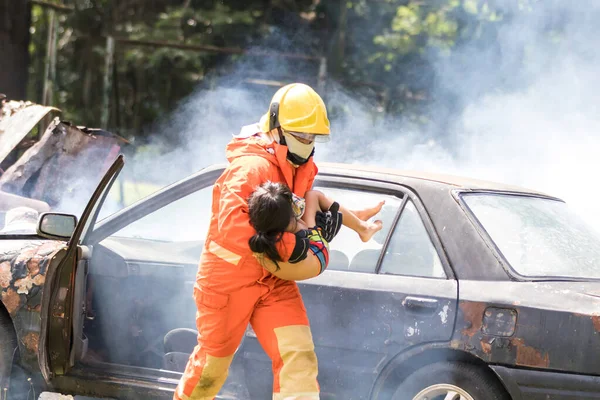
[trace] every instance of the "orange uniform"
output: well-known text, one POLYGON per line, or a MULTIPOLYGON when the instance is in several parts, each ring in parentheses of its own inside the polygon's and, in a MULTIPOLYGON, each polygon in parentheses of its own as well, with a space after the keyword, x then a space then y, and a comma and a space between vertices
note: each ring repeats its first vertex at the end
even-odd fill
MULTIPOLYGON (((319 389, 317 381, 317 360, 305 308, 297 284, 277 278, 262 268, 249 248, 248 241, 255 232, 249 222, 247 199, 257 186, 267 181, 286 183, 295 194, 302 198, 311 187, 318 169, 312 159, 295 169, 286 159, 288 148, 275 142, 270 143, 258 135, 234 138, 227 146, 229 165, 214 185, 211 222, 194 289, 194 297, 198 308, 197 321, 199 342, 191 356, 174 396, 176 400, 195 399, 213 399, 225 382, 233 356, 242 339, 248 323, 252 325, 259 341, 271 360, 274 374, 273 399, 319 399, 319 389)), ((280 251, 283 260, 287 260, 295 244, 295 235, 285 232, 280 251)))

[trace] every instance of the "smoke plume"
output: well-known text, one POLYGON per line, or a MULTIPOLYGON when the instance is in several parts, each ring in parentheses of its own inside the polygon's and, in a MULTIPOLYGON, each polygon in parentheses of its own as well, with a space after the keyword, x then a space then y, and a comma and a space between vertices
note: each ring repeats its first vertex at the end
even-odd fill
MULTIPOLYGON (((447 116, 449 109, 457 110, 445 121, 444 128, 433 131, 408 122, 402 116, 391 118, 373 112, 374 105, 330 79, 323 95, 330 108, 342 108, 343 112, 332 114, 332 141, 318 146, 316 161, 348 162, 397 168, 445 172, 524 186, 561 197, 578 210, 598 220, 593 197, 596 192, 593 184, 599 162, 596 154, 599 143, 597 131, 599 119, 597 112, 600 82, 597 72, 599 62, 594 47, 599 28, 593 16, 598 16, 598 6, 590 2, 578 3, 578 8, 563 2, 531 2, 530 9, 519 11, 511 21, 503 24, 489 43, 463 41, 450 56, 431 51, 429 62, 435 66, 435 80, 429 87, 431 97, 439 100, 433 103, 431 115, 447 116), (451 98, 454 104, 439 102, 451 98)), ((248 62, 243 60, 225 77, 219 78, 212 89, 202 88, 181 103, 177 110, 158 125, 156 137, 176 136, 180 144, 175 150, 146 157, 140 154, 132 159, 131 174, 139 178, 148 177, 165 182, 180 178, 206 165, 224 161, 224 145, 243 125, 255 122, 266 111, 270 97, 276 88, 261 88, 244 83, 248 62)), ((267 65, 292 76, 297 72, 293 63, 278 60, 267 65)), ((519 2, 509 2, 515 8, 519 2)))

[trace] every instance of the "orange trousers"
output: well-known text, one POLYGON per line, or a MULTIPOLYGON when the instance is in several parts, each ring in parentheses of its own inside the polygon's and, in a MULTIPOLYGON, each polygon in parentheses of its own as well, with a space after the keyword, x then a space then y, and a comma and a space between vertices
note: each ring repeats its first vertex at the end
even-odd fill
POLYGON ((261 268, 256 268, 258 264, 239 262, 238 266, 226 262, 206 250, 202 256, 198 277, 194 290, 194 296, 198 310, 197 317, 198 343, 190 357, 186 369, 174 395, 174 400, 213 400, 225 382, 232 359, 242 339, 249 322, 261 345, 272 361, 273 377, 273 400, 319 400, 319 388, 317 380, 318 366, 308 319, 298 286, 295 282, 282 280, 269 274, 261 268))

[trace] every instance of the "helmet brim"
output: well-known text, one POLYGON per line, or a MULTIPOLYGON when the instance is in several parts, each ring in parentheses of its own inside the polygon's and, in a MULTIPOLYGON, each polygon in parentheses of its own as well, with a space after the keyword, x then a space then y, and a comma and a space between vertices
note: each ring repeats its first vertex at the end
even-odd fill
MULTIPOLYGON (((269 114, 268 112, 262 116, 259 121, 259 126, 262 131, 262 132, 266 133, 270 131, 269 126, 269 114)), ((322 133, 324 134, 311 134, 314 135, 314 141, 318 143, 325 143, 330 141, 330 134, 326 133, 322 133)))
POLYGON ((330 134, 315 134, 315 142, 320 143, 325 143, 330 141, 330 134))

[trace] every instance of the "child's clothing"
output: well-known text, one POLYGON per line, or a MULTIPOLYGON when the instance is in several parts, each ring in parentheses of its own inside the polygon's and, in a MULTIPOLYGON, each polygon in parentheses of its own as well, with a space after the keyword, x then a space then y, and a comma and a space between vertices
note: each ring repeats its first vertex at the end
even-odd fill
POLYGON ((292 208, 295 216, 297 220, 301 219, 305 211, 306 204, 305 203, 305 199, 296 195, 292 193, 293 198, 292 201, 292 208))

